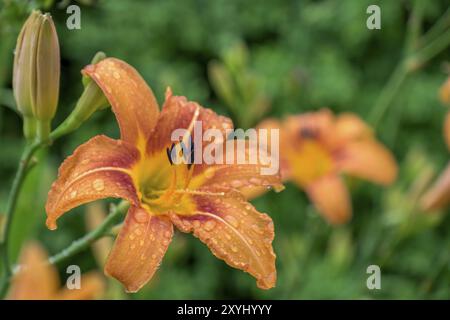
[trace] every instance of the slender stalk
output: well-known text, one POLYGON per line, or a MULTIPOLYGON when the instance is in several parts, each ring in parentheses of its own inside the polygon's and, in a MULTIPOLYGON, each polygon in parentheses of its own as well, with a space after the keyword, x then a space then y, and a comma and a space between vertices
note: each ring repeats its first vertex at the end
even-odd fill
POLYGON ((391 75, 388 81, 382 91, 369 117, 369 121, 373 126, 374 130, 378 126, 382 118, 387 111, 398 90, 399 90, 404 81, 409 74, 415 71, 437 55, 450 45, 450 29, 444 32, 433 41, 421 49, 415 51, 408 55, 400 62, 391 75))
POLYGON ((101 238, 109 234, 110 231, 117 221, 117 219, 125 213, 129 205, 127 201, 122 201, 119 205, 114 207, 110 214, 107 217, 100 226, 88 233, 81 238, 72 242, 72 244, 67 247, 60 252, 49 258, 49 264, 56 264, 61 262, 67 259, 89 247, 92 243, 101 238))
POLYGON ((411 61, 415 62, 415 65, 420 66, 424 64, 431 59, 441 52, 450 45, 450 29, 446 31, 429 44, 412 56, 411 61))
POLYGON ((385 86, 382 90, 375 105, 372 110, 371 114, 369 116, 369 121, 372 125, 374 129, 377 127, 388 108, 396 93, 401 86, 407 75, 408 71, 404 63, 399 64, 391 75, 388 81, 385 86))
POLYGON ((42 142, 33 142, 35 143, 27 144, 23 151, 15 177, 12 184, 7 203, 5 214, 5 221, 1 235, 0 244, 0 253, 3 266, 3 273, 0 282, 0 297, 6 290, 8 279, 12 275, 12 270, 9 259, 9 250, 8 243, 9 235, 12 223, 13 214, 15 210, 19 194, 31 160, 34 153, 43 145, 42 142))
POLYGON ((439 35, 443 32, 444 32, 446 28, 450 27, 450 9, 449 7, 446 11, 439 19, 424 35, 420 40, 423 43, 428 43, 430 42, 439 35))

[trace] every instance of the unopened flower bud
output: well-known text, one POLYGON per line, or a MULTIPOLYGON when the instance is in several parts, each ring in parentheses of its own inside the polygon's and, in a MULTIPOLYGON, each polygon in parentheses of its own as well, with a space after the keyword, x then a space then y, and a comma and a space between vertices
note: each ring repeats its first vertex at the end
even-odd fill
MULTIPOLYGON (((90 78, 84 75, 83 74, 82 81, 84 87, 84 91, 78 100, 74 109, 62 124, 52 133, 56 136, 63 135, 75 130, 84 122, 96 111, 109 106, 109 103, 99 86, 90 78)), ((107 57, 103 52, 98 52, 91 61, 91 64, 97 63, 107 57)))
POLYGON ((24 117, 24 127, 27 138, 33 135, 28 128, 27 121, 32 121, 33 118, 37 120, 37 128, 39 139, 43 140, 46 139, 50 131, 50 121, 54 117, 57 107, 59 91, 60 67, 60 55, 58 38, 52 18, 49 14, 43 14, 38 11, 34 11, 25 23, 18 37, 15 53, 13 77, 13 86, 16 102, 19 110, 24 117))

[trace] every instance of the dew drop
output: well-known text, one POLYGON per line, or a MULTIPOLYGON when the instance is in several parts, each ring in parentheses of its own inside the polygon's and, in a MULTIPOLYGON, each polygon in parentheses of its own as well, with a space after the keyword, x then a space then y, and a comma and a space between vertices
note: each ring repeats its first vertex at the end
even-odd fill
POLYGON ((104 190, 104 181, 101 179, 98 179, 94 180, 94 181, 92 185, 93 187, 96 191, 100 191, 104 190))
POLYGON ((171 234, 169 231, 166 231, 164 234, 164 235, 166 238, 170 238, 171 234))
POLYGON ((209 231, 213 230, 216 225, 216 222, 211 220, 208 220, 204 225, 204 229, 208 231, 209 231))
POLYGON ((239 222, 238 221, 234 216, 229 215, 225 217, 226 221, 230 223, 233 227, 237 228, 239 226, 239 222))
POLYGON ((261 180, 258 178, 253 177, 251 178, 250 178, 249 182, 255 185, 261 184, 261 180))
POLYGON ((113 77, 116 79, 120 79, 120 74, 117 72, 113 72, 113 77))
POLYGON ((196 228, 199 228, 201 224, 200 221, 196 220, 193 222, 193 226, 196 228))
POLYGON ((144 246, 145 243, 144 240, 140 240, 139 244, 140 246, 144 246))
POLYGON ((237 247, 233 246, 231 248, 232 252, 237 253, 235 252, 239 252, 238 251, 237 247))
POLYGON ((77 193, 77 191, 75 190, 71 192, 70 195, 70 196, 72 199, 76 197, 77 193))
POLYGON ((231 186, 234 188, 239 188, 243 185, 241 181, 239 180, 234 180, 231 182, 231 186))
POLYGON ((143 210, 138 210, 135 214, 135 220, 139 223, 146 223, 148 221, 149 217, 148 213, 143 210))
POLYGON ((130 236, 129 234, 129 239, 132 240, 136 239, 135 238, 135 236, 131 234, 130 236))

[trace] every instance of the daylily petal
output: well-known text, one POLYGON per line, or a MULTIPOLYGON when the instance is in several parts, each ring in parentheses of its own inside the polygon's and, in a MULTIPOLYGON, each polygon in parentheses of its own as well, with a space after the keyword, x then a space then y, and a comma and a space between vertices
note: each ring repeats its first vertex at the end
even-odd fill
POLYGON ((105 284, 101 275, 96 272, 92 272, 87 274, 83 274, 80 280, 81 285, 79 289, 73 290, 65 288, 58 294, 57 299, 64 300, 92 300, 98 298, 100 298, 103 293, 105 288, 105 284))
POLYGON ((104 93, 111 105, 119 124, 121 135, 121 139, 135 145, 144 143, 156 123, 159 111, 158 104, 152 91, 144 80, 134 68, 123 61, 113 58, 107 58, 94 65, 89 65, 84 68, 82 72, 94 79, 104 93))
POLYGON ((440 175, 438 179, 428 192, 422 197, 421 202, 422 207, 425 211, 434 210, 440 209, 446 205, 450 202, 450 164, 448 164, 444 172, 440 175))
POLYGON ((205 164, 197 165, 194 169, 194 177, 191 183, 192 188, 195 189, 202 187, 221 187, 239 189, 246 189, 250 187, 266 187, 264 188, 274 187, 276 191, 280 191, 284 188, 281 182, 281 178, 279 168, 279 163, 274 163, 279 160, 269 154, 268 153, 264 160, 258 157, 259 153, 257 146, 250 146, 248 142, 242 141, 242 150, 240 149, 238 140, 229 140, 223 156, 225 161, 228 157, 232 160, 229 164, 215 164, 209 165, 205 164), (239 165, 238 156, 243 155, 246 162, 239 165), (251 157, 255 157, 253 163, 250 162, 251 157))
POLYGON ((36 243, 31 243, 26 246, 23 251, 20 259, 22 266, 22 270, 13 278, 10 293, 8 299, 17 300, 48 300, 54 298, 59 286, 59 279, 57 271, 53 266, 47 264, 47 255, 40 245, 36 243))
POLYGON ((330 147, 335 144, 336 138, 333 125, 335 118, 333 114, 327 109, 318 110, 320 111, 290 116, 285 119, 283 127, 286 134, 286 138, 294 148, 299 144, 306 140, 315 140, 316 142, 320 142, 330 147))
POLYGON ((380 184, 385 185, 391 184, 396 179, 398 168, 395 159, 389 150, 383 145, 373 140, 367 140, 348 143, 342 148, 336 156, 336 166, 345 173, 380 184))
POLYGON ((445 105, 449 106, 450 104, 450 77, 447 78, 447 79, 441 87, 439 91, 439 94, 441 102, 445 105))
POLYGON ((364 139, 372 137, 372 131, 369 126, 356 115, 351 113, 343 113, 336 117, 335 128, 337 137, 342 141, 347 141, 364 139))
POLYGON ((265 289, 274 288, 276 280, 275 257, 272 247, 274 235, 273 223, 270 217, 257 211, 252 205, 245 200, 239 192, 225 189, 205 189, 204 192, 224 192, 223 196, 203 195, 194 197, 199 211, 189 215, 170 215, 173 223, 183 232, 191 232, 209 247, 213 254, 231 266, 246 271, 256 278, 258 287, 265 289))
MULTIPOLYGON (((210 109, 204 108, 195 102, 189 101, 184 96, 173 96, 170 87, 166 91, 166 99, 156 126, 151 135, 147 145, 147 149, 148 153, 152 153, 159 151, 172 145, 171 134, 177 129, 190 129, 194 121, 202 121, 202 133, 208 129, 213 128, 220 130, 225 140, 225 130, 233 128, 232 120, 226 117, 218 115, 210 109)), ((195 132, 192 132, 192 138, 195 143, 195 132)), ((207 143, 200 139, 204 144, 207 143)))
POLYGON ((341 224, 346 222, 350 219, 352 210, 348 191, 341 178, 336 175, 327 175, 317 180, 306 188, 307 193, 318 210, 331 224, 341 224))
POLYGON ((139 153, 136 148, 129 144, 120 140, 114 140, 104 136, 96 136, 76 149, 73 154, 64 161, 59 170, 58 177, 49 192, 46 205, 47 219, 47 226, 51 229, 56 229, 56 221, 62 214, 79 205, 98 199, 110 197, 126 199, 133 204, 138 204, 138 199, 137 192, 131 175, 133 167, 139 159, 139 153))
POLYGON ((105 267, 105 273, 119 280, 125 287, 128 292, 136 292, 151 279, 153 275, 159 266, 171 240, 173 235, 173 225, 167 218, 151 215, 143 208, 131 206, 121 230, 116 240, 105 267))
POLYGON ((444 129, 444 137, 448 148, 450 149, 450 112, 448 112, 445 118, 444 129))

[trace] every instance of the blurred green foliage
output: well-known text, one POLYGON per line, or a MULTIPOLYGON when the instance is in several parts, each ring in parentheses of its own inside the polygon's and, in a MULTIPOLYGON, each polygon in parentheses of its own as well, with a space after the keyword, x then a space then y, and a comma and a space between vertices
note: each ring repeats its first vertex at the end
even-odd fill
MULTIPOLYGON (((171 86, 174 92, 232 117, 238 125, 246 127, 256 124, 265 113, 275 117, 327 107, 337 112, 350 111, 367 118, 391 73, 402 57, 408 32, 408 18, 413 10, 413 1, 371 1, 222 0, 148 1, 139 0, 79 1, 74 3, 81 6, 81 30, 68 30, 65 25, 67 17, 65 8, 72 2, 4 0, 0 7, 0 105, 14 108, 11 92, 11 77, 14 42, 21 25, 32 8, 40 8, 51 12, 57 25, 61 45, 62 67, 60 106, 54 124, 60 123, 70 112, 82 90, 80 70, 99 51, 124 60, 135 66, 151 86, 162 104, 165 86, 171 86), (371 4, 381 5, 382 30, 366 29, 366 8, 371 4), (232 87, 223 89, 217 79, 217 70, 232 80, 232 87), (245 61, 239 61, 239 50, 244 50, 245 61), (265 110, 253 107, 259 103, 267 105, 265 110)), ((191 236, 177 233, 160 269, 151 283, 138 293, 127 297, 136 299, 191 298, 264 298, 287 299, 320 298, 363 299, 450 298, 450 211, 426 215, 417 209, 417 198, 449 158, 442 134, 442 120, 446 111, 438 101, 438 88, 446 78, 444 63, 450 59, 448 48, 410 76, 396 94, 376 133, 395 154, 400 166, 399 180, 393 187, 383 188, 359 181, 348 179, 352 191, 354 218, 347 226, 335 227, 328 226, 315 211, 302 192, 289 183, 281 194, 269 193, 254 201, 258 209, 271 215, 275 224, 276 234, 274 245, 277 254, 278 286, 270 291, 260 291, 250 276, 227 266, 213 256, 205 246, 191 236), (373 264, 381 265, 382 290, 368 290, 366 268, 373 264)), ((107 109, 97 113, 76 132, 56 142, 47 153, 39 155, 40 163, 26 181, 17 210, 13 228, 14 258, 23 240, 37 238, 54 254, 85 233, 84 208, 79 208, 62 218, 58 230, 50 233, 45 227, 44 203, 47 191, 61 161, 81 143, 100 132, 118 138, 118 129, 112 113, 107 109)), ((0 213, 3 209, 23 143, 20 117, 10 109, 0 107, 0 213)), ((446 0, 423 2, 420 25, 426 31, 449 8, 446 0)), ((97 267, 90 251, 71 258, 68 264, 78 264, 86 271, 97 267)), ((127 298, 115 285, 108 297, 127 298)), ((60 265, 60 273, 66 278, 65 265, 60 265)))

